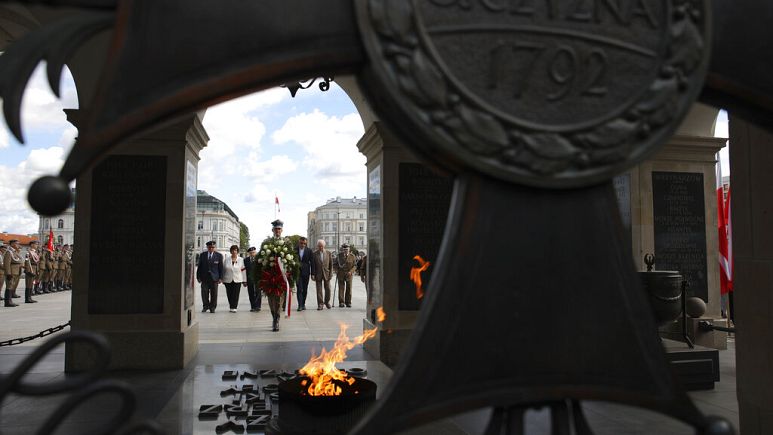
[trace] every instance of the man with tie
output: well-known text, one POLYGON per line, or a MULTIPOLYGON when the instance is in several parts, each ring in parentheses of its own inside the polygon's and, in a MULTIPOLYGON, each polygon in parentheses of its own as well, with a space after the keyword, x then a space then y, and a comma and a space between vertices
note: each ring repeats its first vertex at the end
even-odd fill
POLYGON ((197 280, 201 285, 201 290, 203 306, 202 312, 210 311, 210 313, 214 313, 217 306, 218 286, 222 281, 223 271, 223 255, 216 251, 216 242, 210 241, 206 243, 207 250, 200 254, 197 269, 197 280))
POLYGON ((315 281, 317 294, 318 310, 322 310, 324 305, 329 309, 331 308, 330 301, 331 294, 330 289, 330 280, 332 276, 332 257, 330 253, 325 250, 325 241, 320 239, 317 243, 317 249, 313 254, 313 258, 311 270, 311 280, 315 281), (322 289, 324 284, 324 299, 322 289))
POLYGON ((262 295, 255 279, 255 270, 258 266, 257 252, 255 247, 250 247, 248 250, 248 256, 244 259, 245 271, 247 275, 247 287, 251 308, 250 312, 259 312, 261 309, 261 303, 262 295))
POLYGON ((311 272, 313 252, 307 246, 307 238, 300 236, 298 244, 297 251, 300 264, 300 271, 299 278, 296 283, 298 302, 298 311, 303 311, 306 309, 305 305, 311 272))

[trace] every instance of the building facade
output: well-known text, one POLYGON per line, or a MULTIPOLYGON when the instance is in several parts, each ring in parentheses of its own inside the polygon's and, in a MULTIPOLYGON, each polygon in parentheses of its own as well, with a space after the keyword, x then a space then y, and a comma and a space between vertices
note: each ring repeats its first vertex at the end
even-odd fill
POLYGON ((309 239, 314 243, 320 239, 325 240, 328 249, 333 251, 342 244, 346 243, 358 250, 367 250, 367 200, 363 198, 342 198, 338 197, 329 200, 323 205, 308 213, 308 231, 309 239))
POLYGON ((71 189, 73 201, 66 211, 62 214, 54 217, 39 216, 39 225, 37 237, 41 244, 46 245, 51 231, 53 231, 54 237, 54 245, 73 245, 75 242, 74 238, 75 220, 75 204, 74 200, 76 192, 74 188, 71 189))
POLYGON ((228 205, 224 202, 202 190, 197 190, 197 214, 196 218, 197 224, 195 238, 195 247, 197 251, 205 250, 207 241, 212 240, 216 242, 218 251, 228 251, 229 247, 233 245, 240 245, 240 222, 238 217, 228 205))

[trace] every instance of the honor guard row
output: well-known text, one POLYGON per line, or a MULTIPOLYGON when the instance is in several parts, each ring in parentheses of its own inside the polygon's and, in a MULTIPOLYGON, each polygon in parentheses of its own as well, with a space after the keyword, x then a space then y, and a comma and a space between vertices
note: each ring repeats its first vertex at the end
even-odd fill
POLYGON ((5 307, 14 307, 19 306, 12 300, 21 297, 15 292, 23 275, 25 286, 25 303, 37 303, 31 296, 47 293, 72 289, 72 251, 69 245, 47 249, 41 253, 38 247, 40 243, 36 240, 31 241, 26 253, 22 254, 20 245, 18 240, 10 240, 8 247, 0 242, 0 258, 2 258, 2 267, 0 267, 0 292, 3 296, 5 307))

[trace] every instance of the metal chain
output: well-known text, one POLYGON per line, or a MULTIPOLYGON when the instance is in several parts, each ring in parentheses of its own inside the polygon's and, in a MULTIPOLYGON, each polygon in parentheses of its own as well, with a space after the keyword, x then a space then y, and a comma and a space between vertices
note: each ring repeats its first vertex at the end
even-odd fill
POLYGON ((67 323, 44 330, 35 335, 26 337, 18 338, 13 339, 4 341, 0 341, 0 347, 16 345, 39 338, 45 337, 60 331, 71 325, 69 320, 67 323))

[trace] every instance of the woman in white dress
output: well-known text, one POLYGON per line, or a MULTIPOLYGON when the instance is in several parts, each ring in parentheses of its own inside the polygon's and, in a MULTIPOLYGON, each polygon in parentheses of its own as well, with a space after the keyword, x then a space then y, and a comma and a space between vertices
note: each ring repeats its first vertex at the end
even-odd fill
POLYGON ((223 282, 225 285, 231 313, 236 313, 240 292, 240 288, 247 285, 247 277, 243 258, 238 255, 239 249, 237 245, 232 245, 230 249, 231 256, 224 259, 223 272, 223 282))

